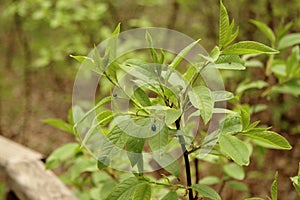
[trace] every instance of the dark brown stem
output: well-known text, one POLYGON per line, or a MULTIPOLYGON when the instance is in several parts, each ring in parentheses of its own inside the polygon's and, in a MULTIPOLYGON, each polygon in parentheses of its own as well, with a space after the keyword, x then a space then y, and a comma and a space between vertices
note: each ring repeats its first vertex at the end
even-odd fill
MULTIPOLYGON (((199 171, 198 166, 199 161, 197 158, 194 160, 195 174, 195 183, 197 184, 198 183, 200 179, 199 175, 199 171)), ((198 195, 197 191, 194 199, 196 199, 194 200, 198 199, 198 195)))
MULTIPOLYGON (((188 152, 185 146, 185 141, 182 135, 178 135, 178 138, 180 143, 184 158, 185 164, 186 174, 187 186, 189 187, 188 191, 189 200, 193 200, 193 191, 190 187, 192 185, 191 176, 190 164, 189 161, 188 152)), ((180 118, 175 122, 176 126, 176 129, 179 130, 180 130, 180 118)))

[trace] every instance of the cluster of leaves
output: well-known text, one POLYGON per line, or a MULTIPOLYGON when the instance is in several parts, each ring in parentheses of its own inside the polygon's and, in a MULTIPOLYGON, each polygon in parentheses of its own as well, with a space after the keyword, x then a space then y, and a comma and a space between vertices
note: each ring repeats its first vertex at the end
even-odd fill
MULTIPOLYGON (((146 61, 129 59, 119 62, 116 56, 117 38, 120 31, 120 26, 117 27, 109 40, 103 58, 99 53, 96 47, 89 56, 72 56, 90 70, 104 77, 111 83, 111 87, 117 88, 117 93, 112 92, 106 97, 99 101, 94 108, 85 113, 80 107, 73 107, 72 114, 80 117, 76 120, 69 116, 69 124, 53 118, 44 121, 68 132, 74 133, 84 146, 97 134, 104 136, 102 141, 96 141, 98 161, 86 155, 85 151, 77 144, 68 144, 56 150, 47 160, 47 168, 54 168, 64 160, 68 171, 68 178, 64 180, 78 187, 80 192, 84 191, 84 183, 95 189, 96 193, 84 193, 91 198, 116 199, 144 199, 159 198, 164 200, 171 199, 176 199, 188 193, 189 199, 193 199, 195 195, 212 199, 221 199, 220 195, 208 185, 227 183, 230 186, 239 190, 248 190, 247 186, 241 182, 245 176, 243 166, 249 165, 253 144, 268 148, 287 150, 292 148, 285 138, 267 128, 259 126, 259 121, 250 122, 250 107, 237 105, 234 110, 221 109, 215 108, 216 102, 221 102, 232 99, 235 95, 226 91, 214 91, 207 87, 198 77, 202 70, 209 66, 214 66, 219 69, 234 70, 240 70, 245 69, 245 62, 241 59, 241 55, 251 54, 268 54, 272 56, 278 52, 274 49, 258 42, 250 41, 243 41, 232 44, 238 35, 239 29, 234 30, 234 21, 230 22, 227 11, 220 0, 220 10, 219 45, 212 50, 209 56, 202 55, 204 61, 188 68, 180 77, 176 71, 184 57, 199 41, 194 42, 186 47, 168 63, 164 52, 155 50, 152 46, 152 40, 150 34, 146 32, 146 40, 148 41, 153 65, 146 61), (211 145, 210 141, 218 141, 207 157, 214 156, 216 160, 223 163, 224 176, 222 180, 216 177, 207 177, 193 184, 189 178, 191 178, 189 162, 193 159, 209 160, 201 157, 201 149, 211 145), (191 140, 192 135, 190 127, 194 125, 186 123, 191 116, 199 116, 206 126, 215 113, 226 113, 225 117, 221 120, 219 128, 209 135, 208 141, 197 138, 191 140), (153 152, 158 151, 160 156, 154 156, 155 161, 172 175, 165 174, 163 179, 157 180, 143 173, 146 163, 143 157, 146 141, 153 152), (109 167, 115 155, 119 154, 125 148, 127 152, 127 156, 133 170, 132 173, 125 173, 125 176, 109 167), (180 162, 163 148, 169 145, 173 146, 180 145, 184 155, 187 181, 187 185, 180 183, 173 183, 177 178, 181 177, 180 162), (117 106, 118 99, 128 99, 131 104, 130 109, 125 113, 117 108, 113 112, 104 106, 109 103, 117 106), (136 84, 130 94, 121 81, 121 77, 125 74, 129 75, 136 84), (109 183, 104 183, 97 171, 96 165, 101 173, 111 177, 109 183), (84 138, 80 137, 81 130, 89 129, 84 138), (187 117, 185 113, 192 108, 197 110, 187 117), (142 133, 147 137, 134 137, 142 133), (113 190, 106 189, 115 185, 113 190), (97 113, 95 117, 91 117, 93 113, 97 113)), ((277 174, 271 190, 271 200, 277 200, 277 174)), ((206 136, 205 129, 201 128, 202 135, 206 136)), ((253 200, 258 198, 248 198, 253 200)))

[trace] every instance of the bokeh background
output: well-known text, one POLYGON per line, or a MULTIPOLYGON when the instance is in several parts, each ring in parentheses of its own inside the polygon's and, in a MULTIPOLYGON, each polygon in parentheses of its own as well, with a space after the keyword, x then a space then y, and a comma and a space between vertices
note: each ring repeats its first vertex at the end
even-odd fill
MULTIPOLYGON (((42 153, 47 156, 56 148, 67 142, 75 140, 73 136, 42 123, 43 118, 57 118, 66 119, 68 111, 71 106, 73 83, 79 64, 68 55, 86 55, 97 44, 107 38, 120 21, 122 31, 140 27, 164 27, 176 30, 188 35, 195 39, 201 38, 201 45, 210 51, 218 42, 219 0, 202 1, 198 0, 141 0, 137 1, 129 0, 125 1, 119 0, 73 0, 69 1, 61 0, 1 0, 0 7, 0 134, 42 153)), ((285 110, 281 116, 274 119, 274 104, 270 101, 263 102, 270 108, 252 118, 261 120, 265 125, 272 125, 274 129, 284 135, 294 147, 292 151, 287 152, 262 150, 254 155, 253 162, 246 170, 257 169, 252 174, 256 179, 246 179, 254 195, 267 195, 275 171, 279 169, 279 188, 281 199, 289 199, 289 194, 293 189, 288 177, 293 176, 297 173, 297 169, 300 158, 300 139, 299 134, 300 118, 298 114, 300 110, 300 106, 296 101, 294 108, 285 110)), ((239 40, 254 40, 268 44, 268 40, 253 24, 249 23, 250 18, 259 20, 267 24, 273 29, 279 26, 280 22, 293 23, 290 32, 300 32, 300 0, 237 0, 233 1, 225 0, 224 3, 231 17, 240 28, 239 40)), ((244 78, 259 79, 261 75, 261 69, 252 69, 246 69, 246 73, 228 73, 224 75, 224 81, 228 90, 233 91, 244 78)), ((242 99, 242 102, 252 105, 256 104, 259 98, 249 96, 242 99)), ((281 101, 279 106, 289 102, 281 101)))

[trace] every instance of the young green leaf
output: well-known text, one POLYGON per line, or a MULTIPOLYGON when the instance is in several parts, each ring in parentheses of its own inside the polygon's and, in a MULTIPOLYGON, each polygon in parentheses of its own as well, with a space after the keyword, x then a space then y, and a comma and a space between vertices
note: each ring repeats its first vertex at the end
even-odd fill
POLYGON ((241 59, 239 55, 221 55, 215 62, 215 67, 219 69, 236 70, 244 70, 245 68, 245 62, 241 59))
POLYGON ((257 131, 254 129, 242 134, 255 140, 257 144, 261 145, 259 146, 264 146, 264 147, 276 149, 289 150, 292 148, 288 141, 282 136, 272 131, 261 131, 259 130, 257 131))
POLYGON ((178 200, 178 196, 176 192, 171 191, 165 195, 161 200, 178 200))
POLYGON ((160 132, 149 138, 148 143, 149 141, 149 145, 152 151, 154 151, 163 150, 163 149, 168 143, 168 129, 165 125, 161 130, 160 132))
POLYGON ((276 200, 278 199, 277 194, 278 188, 277 184, 278 186, 278 172, 276 172, 274 181, 273 182, 271 186, 271 196, 272 200, 276 200))
POLYGON ((188 94, 190 100, 192 104, 195 108, 199 109, 201 117, 206 125, 210 119, 211 119, 213 111, 213 100, 211 92, 209 89, 209 88, 202 86, 197 86, 192 89, 192 91, 189 91, 188 94))
POLYGON ((268 27, 265 23, 255 20, 251 20, 251 23, 255 25, 256 27, 260 29, 260 31, 264 33, 266 37, 270 40, 271 44, 274 44, 275 42, 275 35, 271 28, 268 27))
POLYGON ((79 145, 76 143, 68 143, 58 148, 50 154, 46 161, 46 168, 48 169, 52 169, 59 165, 61 162, 74 155, 78 152, 79 152, 79 145))
POLYGON ((208 186, 203 184, 193 184, 192 187, 192 189, 196 191, 201 197, 204 197, 215 200, 221 200, 221 198, 217 192, 208 186))
POLYGON ((236 94, 237 92, 240 96, 244 91, 251 89, 261 89, 268 86, 269 84, 267 82, 259 80, 255 81, 247 82, 244 82, 240 84, 239 85, 236 90, 236 94))
POLYGON ((143 138, 141 138, 129 137, 126 143, 126 145, 127 155, 131 163, 132 168, 133 167, 137 164, 138 164, 138 168, 140 174, 141 173, 143 172, 143 158, 142 151, 145 143, 145 139, 143 138))
POLYGON ((222 52, 223 55, 230 55, 230 54, 234 55, 253 54, 274 54, 278 53, 278 51, 261 43, 252 41, 242 41, 229 46, 225 49, 222 52))
POLYGON ((212 91, 212 95, 213 99, 214 102, 225 101, 232 99, 234 97, 233 93, 227 91, 223 91, 219 90, 221 91, 212 91))
POLYGON ((229 187, 230 187, 236 190, 243 191, 247 191, 249 189, 247 185, 245 183, 236 181, 228 181, 226 185, 229 187))
POLYGON ((224 167, 224 172, 229 176, 235 179, 239 180, 243 180, 245 176, 245 173, 243 167, 240 166, 234 163, 229 163, 231 164, 226 164, 224 167))
POLYGON ((227 42, 228 38, 227 38, 229 26, 229 17, 226 8, 223 4, 222 0, 220 0, 220 6, 219 23, 219 47, 222 48, 227 42))
POLYGON ((235 136, 228 134, 223 134, 220 136, 219 143, 221 150, 222 151, 226 154, 236 163, 241 166, 244 165, 248 165, 249 163, 250 153, 247 146, 244 142, 240 140, 235 136))
POLYGON ((89 57, 85 56, 77 56, 71 55, 69 56, 75 59, 79 62, 81 63, 82 68, 90 70, 95 72, 99 74, 102 74, 103 71, 99 69, 97 65, 93 59, 89 57))
POLYGON ((107 103, 111 101, 111 96, 107 96, 109 97, 106 97, 102 99, 90 110, 79 120, 75 122, 74 127, 78 126, 78 124, 82 122, 94 112, 102 106, 107 103))
POLYGON ((126 143, 128 138, 127 134, 124 133, 122 129, 117 126, 115 126, 103 140, 99 142, 99 153, 98 158, 99 164, 98 162, 98 167, 102 167, 101 168, 109 166, 110 162, 114 155, 118 155, 116 154, 123 148, 126 143))
POLYGON ((244 130, 246 130, 248 127, 250 123, 250 116, 249 109, 248 109, 245 107, 241 107, 240 111, 241 121, 243 129, 244 130))
POLYGON ((151 104, 150 100, 148 96, 145 92, 144 90, 139 87, 135 86, 134 89, 134 96, 139 103, 143 106, 151 106, 151 104))
POLYGON ((240 115, 236 114, 228 114, 225 119, 221 122, 221 130, 223 134, 228 133, 233 133, 241 131, 242 129, 241 119, 240 115))
POLYGON ((98 114, 97 115, 98 124, 101 126, 104 126, 108 124, 113 118, 113 112, 110 110, 105 110, 103 111, 98 114))
POLYGON ((78 56, 70 55, 70 57, 75 59, 76 60, 80 63, 82 63, 87 59, 92 59, 86 56, 78 56))
POLYGON ((57 128, 61 130, 69 133, 73 133, 73 127, 72 125, 67 123, 60 119, 54 119, 50 118, 48 119, 44 119, 43 122, 44 123, 48 124, 57 128))
POLYGON ((221 52, 220 51, 219 47, 217 46, 216 45, 210 53, 210 56, 213 61, 216 61, 219 57, 221 52))
POLYGON ((134 177, 132 177, 125 180, 117 185, 106 199, 107 200, 125 200, 132 199, 132 195, 133 195, 137 186, 142 183, 144 183, 140 181, 140 180, 134 177))
POLYGON ((170 108, 172 109, 168 109, 166 112, 166 114, 165 121, 167 125, 169 125, 173 124, 180 116, 181 114, 181 110, 177 109, 179 110, 174 109, 170 108))
POLYGON ((278 45, 278 49, 280 50, 293 46, 297 44, 300 44, 300 33, 292 33, 294 34, 290 34, 285 36, 279 41, 278 45))
POLYGON ((181 176, 180 175, 180 170, 179 165, 176 159, 174 159, 172 155, 168 153, 162 152, 154 152, 154 158, 157 163, 167 171, 177 177, 181 176))
POLYGON ((298 175, 290 178, 296 191, 299 197, 300 195, 300 162, 299 164, 298 171, 298 175))
POLYGON ((169 66, 172 69, 170 70, 174 70, 183 59, 191 50, 200 40, 199 38, 198 40, 193 42, 193 43, 190 44, 179 52, 179 53, 173 60, 169 66))
POLYGON ((221 181, 218 177, 214 176, 207 176, 203 178, 199 181, 200 184, 211 185, 217 184, 221 182, 221 181))
POLYGON ((132 200, 150 200, 151 198, 151 187, 147 182, 143 182, 145 183, 142 183, 138 185, 137 186, 133 195, 132 200))
POLYGON ((152 38, 149 32, 147 30, 146 32, 146 36, 145 36, 149 47, 152 59, 154 63, 159 63, 158 57, 157 53, 153 47, 152 38))

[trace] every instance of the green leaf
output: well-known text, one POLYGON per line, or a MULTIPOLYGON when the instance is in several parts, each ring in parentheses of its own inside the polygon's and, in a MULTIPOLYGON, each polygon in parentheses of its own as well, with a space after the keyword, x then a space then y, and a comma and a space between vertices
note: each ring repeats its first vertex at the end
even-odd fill
POLYGON ((50 154, 46 161, 46 168, 48 169, 52 169, 59 165, 62 162, 68 158, 72 157, 74 155, 78 152, 79 152, 79 145, 76 143, 68 143, 58 148, 50 154))
POLYGON ((154 152, 154 158, 157 163, 163 168, 170 173, 175 176, 178 177, 180 176, 180 170, 179 165, 176 159, 174 159, 172 155, 168 153, 162 152, 154 152))
POLYGON ((117 44, 118 36, 120 32, 120 22, 115 29, 111 36, 108 40, 104 56, 103 58, 104 66, 105 67, 109 66, 116 58, 117 48, 117 44))
POLYGON ((105 110, 103 111, 98 114, 97 115, 98 124, 102 126, 105 126, 106 125, 112 120, 113 116, 113 112, 110 110, 105 110))
POLYGON ((147 30, 146 32, 146 36, 145 36, 149 47, 152 58, 154 63, 159 63, 158 58, 158 57, 157 53, 153 47, 152 38, 149 32, 147 30))
POLYGON ((266 37, 270 40, 271 44, 274 44, 275 42, 275 35, 271 28, 268 27, 265 23, 255 20, 251 20, 251 24, 252 22, 256 27, 260 29, 260 31, 264 33, 266 37))
POLYGON ((215 200, 221 200, 221 198, 217 192, 208 186, 203 184, 194 184, 191 186, 193 190, 197 191, 200 196, 208 198, 215 200))
POLYGON ((274 54, 278 53, 278 51, 261 43, 252 41, 242 41, 229 46, 221 52, 223 53, 221 54, 227 55, 231 54, 235 55, 250 54, 274 54))
POLYGON ((292 148, 287 140, 282 136, 272 131, 255 131, 255 129, 252 131, 248 131, 250 132, 243 133, 243 135, 251 138, 258 141, 259 142, 258 144, 265 147, 270 148, 276 149, 289 150, 292 148))
POLYGON ((75 59, 80 62, 82 67, 85 69, 87 69, 95 72, 99 74, 102 74, 102 72, 98 67, 94 60, 92 58, 85 56, 77 56, 71 55, 69 56, 75 59))
POLYGON ((179 110, 174 109, 170 108, 172 109, 168 109, 166 112, 166 114, 165 121, 167 125, 169 125, 173 124, 181 115, 181 110, 177 109, 179 110))
MULTIPOLYGON (((165 124, 164 121, 158 120, 155 121, 151 118, 146 118, 148 117, 137 119, 139 120, 134 120, 130 117, 132 116, 125 115, 123 116, 118 116, 114 118, 114 120, 123 131, 128 134, 135 137, 144 138, 149 138, 157 134, 158 130, 161 130, 165 124), (156 126, 156 130, 153 130, 152 127, 154 125, 156 126)), ((154 109, 157 110, 160 108, 158 107, 151 107, 154 109)), ((152 108, 150 107, 145 107, 148 109, 152 108)))
POLYGON ((290 34, 285 36, 279 41, 278 45, 278 49, 281 50, 295 45, 300 44, 300 33, 292 33, 294 34, 290 34))
POLYGON ((132 177, 125 180, 117 185, 116 186, 110 194, 106 199, 107 200, 127 200, 132 199, 132 195, 134 194, 136 188, 141 182, 140 180, 134 177, 132 177))
POLYGON ((211 185, 212 185, 220 183, 221 180, 217 177, 215 176, 207 176, 203 178, 199 181, 200 184, 211 185))
POLYGON ((241 119, 243 130, 247 129, 250 123, 250 116, 249 109, 244 108, 246 107, 241 107, 240 111, 241 115, 241 119))
POLYGON ((214 102, 225 101, 232 99, 234 97, 233 93, 226 91, 212 91, 212 95, 213 99, 214 102))
POLYGON ((217 46, 215 46, 213 50, 210 52, 210 56, 214 62, 215 61, 218 60, 219 57, 221 52, 220 51, 219 47, 217 46))
POLYGON ((221 48, 227 43, 228 37, 227 39, 229 24, 229 19, 227 11, 224 5, 223 4, 222 0, 220 0, 220 6, 219 23, 219 47, 221 48))
POLYGON ((127 134, 124 133, 122 129, 119 128, 119 126, 114 126, 114 127, 109 133, 106 138, 105 138, 101 141, 99 141, 99 150, 98 161, 101 163, 98 163, 98 167, 102 167, 103 168, 109 166, 110 162, 110 160, 112 160, 115 155, 117 155, 120 150, 123 149, 123 148, 126 143, 128 138, 127 134))
POLYGON ((102 99, 91 109, 81 118, 78 121, 74 122, 74 124, 75 122, 74 127, 79 126, 77 125, 81 123, 87 118, 94 112, 99 108, 105 104, 111 101, 111 96, 107 96, 109 97, 106 97, 102 99))
POLYGON ((143 89, 139 88, 141 87, 134 86, 134 96, 139 103, 143 106, 151 106, 151 104, 150 100, 148 96, 143 89))
POLYGON ((300 89, 299 91, 300 84, 300 80, 290 80, 292 81, 285 82, 284 85, 276 85, 272 87, 272 92, 287 94, 290 94, 296 97, 300 96, 300 89))
POLYGON ((217 64, 213 65, 218 69, 229 70, 244 70, 247 68, 243 65, 238 63, 219 63, 221 64, 217 64))
POLYGON ((84 172, 98 172, 97 165, 96 166, 97 161, 93 158, 83 157, 83 156, 81 157, 76 159, 73 165, 69 168, 67 173, 71 180, 75 180, 84 172))
POLYGON ((171 191, 165 195, 161 200, 178 200, 178 196, 176 192, 171 191))
POLYGON ((238 56, 240 55, 221 55, 215 62, 215 67, 219 69, 236 70, 244 70, 245 68, 245 62, 238 56))
POLYGON ((200 39, 196 41, 194 41, 194 42, 190 44, 179 52, 179 53, 173 60, 169 66, 173 71, 183 59, 191 50, 200 40, 200 39))
POLYGON ((187 83, 191 82, 193 78, 197 73, 197 70, 195 66, 191 65, 186 71, 183 75, 183 77, 186 82, 187 83))
POLYGON ((143 172, 143 158, 142 151, 145 143, 145 139, 143 138, 141 138, 129 137, 126 144, 127 155, 131 163, 132 168, 133 167, 137 164, 138 164, 138 168, 140 174, 141 173, 143 172))
POLYGON ((163 87, 164 92, 164 96, 169 100, 169 104, 173 104, 174 106, 178 107, 178 98, 176 94, 176 91, 172 89, 174 88, 163 87))
POLYGON ((153 64, 141 64, 129 63, 125 63, 119 67, 127 73, 141 80, 143 80, 149 83, 157 82, 157 74, 154 69, 153 64))
POLYGON ((92 59, 86 56, 78 56, 70 55, 71 58, 73 58, 79 62, 82 63, 87 59, 92 59))
POLYGON ((132 200, 150 200, 151 198, 151 186, 146 182, 144 183, 142 183, 137 186, 133 195, 132 200))
POLYGON ((220 136, 219 143, 220 147, 222 151, 228 155, 233 161, 239 165, 248 165, 249 163, 250 153, 247 146, 244 142, 240 140, 235 136, 227 134, 223 134, 220 136))
POLYGON ((149 141, 149 145, 152 151, 164 150, 164 148, 168 143, 168 128, 165 126, 164 126, 161 131, 150 138, 149 137, 148 143, 149 141))
POLYGON ((223 134, 228 133, 233 133, 238 132, 242 130, 241 118, 240 115, 236 114, 228 114, 225 119, 221 122, 221 130, 223 134))
POLYGON ((243 191, 248 191, 249 188, 248 187, 245 183, 236 181, 230 181, 226 183, 228 184, 227 185, 232 188, 236 190, 243 191))
POLYGON ((268 86, 269 84, 267 82, 259 80, 256 81, 251 81, 250 83, 246 82, 245 82, 241 84, 239 84, 238 88, 237 86, 236 93, 238 93, 240 95, 245 91, 251 89, 261 89, 268 86))
POLYGON ((67 123, 60 119, 48 118, 50 119, 47 119, 43 120, 43 123, 45 123, 55 127, 61 130, 66 132, 74 134, 73 133, 73 127, 72 125, 67 123))
POLYGON ((275 176, 275 180, 273 182, 271 186, 271 196, 272 200, 277 200, 278 198, 277 197, 278 185, 277 187, 278 182, 277 184, 278 180, 278 172, 276 172, 275 176))
POLYGON ((231 164, 226 164, 224 167, 224 172, 229 176, 235 179, 239 180, 243 180, 245 177, 245 173, 243 167, 240 166, 234 163, 229 163, 231 164))
POLYGON ((192 104, 195 108, 199 109, 201 117, 206 125, 210 119, 211 119, 213 111, 213 100, 211 92, 209 89, 209 88, 202 86, 197 86, 192 89, 192 91, 189 91, 188 94, 190 100, 192 104))
POLYGON ((298 175, 290 178, 296 191, 299 197, 300 195, 300 162, 299 164, 298 171, 298 175))

